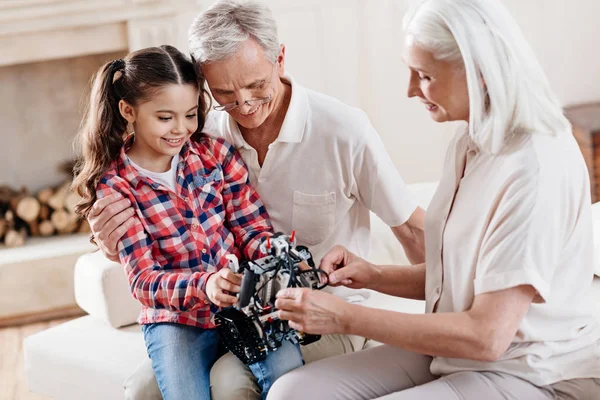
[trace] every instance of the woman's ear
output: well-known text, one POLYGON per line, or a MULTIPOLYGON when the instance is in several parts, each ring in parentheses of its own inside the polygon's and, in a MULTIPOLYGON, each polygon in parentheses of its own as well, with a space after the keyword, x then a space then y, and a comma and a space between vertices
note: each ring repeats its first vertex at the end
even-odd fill
POLYGON ((121 116, 127 120, 130 124, 134 124, 136 117, 136 113, 135 108, 128 103, 123 100, 119 100, 119 109, 121 116))

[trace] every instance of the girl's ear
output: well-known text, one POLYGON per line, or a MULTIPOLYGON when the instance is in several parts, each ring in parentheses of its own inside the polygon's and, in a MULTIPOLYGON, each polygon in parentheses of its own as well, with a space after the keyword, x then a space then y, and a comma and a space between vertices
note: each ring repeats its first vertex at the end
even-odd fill
POLYGON ((130 124, 134 123, 136 119, 136 113, 135 108, 128 103, 123 100, 119 100, 119 109, 121 116, 127 120, 130 124))

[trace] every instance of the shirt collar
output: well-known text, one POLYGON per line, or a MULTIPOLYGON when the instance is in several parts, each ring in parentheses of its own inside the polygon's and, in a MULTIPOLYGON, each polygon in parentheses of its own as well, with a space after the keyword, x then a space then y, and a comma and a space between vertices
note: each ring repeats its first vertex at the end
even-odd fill
MULTIPOLYGON (((285 74, 281 80, 290 84, 292 90, 290 102, 276 142, 301 143, 304 134, 308 112, 308 98, 305 89, 297 83, 290 74, 285 74)), ((227 122, 227 128, 231 134, 231 140, 236 149, 242 148, 251 149, 251 147, 244 139, 237 123, 234 118, 228 115, 227 122)))
MULTIPOLYGON (((141 183, 145 183, 151 186, 155 189, 158 187, 158 184, 151 182, 136 169, 131 163, 126 153, 131 147, 134 141, 134 135, 128 135, 125 140, 124 144, 121 148, 119 156, 116 162, 117 166, 118 175, 129 181, 132 187, 137 189, 141 183)), ((179 154, 180 157, 179 164, 185 161, 190 153, 199 154, 196 146, 190 145, 190 139, 188 139, 182 148, 179 154)))

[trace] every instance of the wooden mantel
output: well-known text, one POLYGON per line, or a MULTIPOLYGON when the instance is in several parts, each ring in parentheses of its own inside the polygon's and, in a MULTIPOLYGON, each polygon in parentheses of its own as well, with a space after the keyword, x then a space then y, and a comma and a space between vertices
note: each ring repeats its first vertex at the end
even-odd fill
POLYGON ((565 108, 565 114, 571 123, 573 129, 573 133, 578 143, 583 155, 590 174, 591 194, 592 202, 600 201, 600 103, 587 103, 587 104, 573 105, 565 108))
POLYGON ((18 0, 0 0, 0 67, 4 66, 120 51, 131 51, 146 47, 165 44, 171 44, 183 49, 187 48, 186 36, 188 26, 198 12, 205 8, 211 1, 188 0, 18 0))

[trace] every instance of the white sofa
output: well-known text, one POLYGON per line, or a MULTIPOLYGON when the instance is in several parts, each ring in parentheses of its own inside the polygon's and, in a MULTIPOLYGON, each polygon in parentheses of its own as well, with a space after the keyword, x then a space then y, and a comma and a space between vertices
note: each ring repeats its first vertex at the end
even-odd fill
MULTIPOLYGON (((25 364, 25 374, 31 391, 61 400, 139 399, 149 400, 160 399, 152 374, 140 327, 135 322, 140 306, 131 296, 121 266, 106 259, 99 252, 81 256, 75 268, 75 293, 77 302, 89 315, 62 324, 28 337, 24 342, 25 364)), ((372 248, 370 260, 383 264, 391 263, 400 264, 406 263, 406 258, 390 230, 376 216, 372 217, 372 248)), ((424 312, 424 302, 394 298, 371 292, 366 302, 368 306, 414 313, 424 312)), ((435 183, 411 184, 411 189, 422 206, 426 207, 436 187, 435 183)), ((594 278, 594 299, 600 319, 600 278, 594 278)), ((596 238, 600 237, 600 202, 597 208, 596 238)), ((600 239, 596 243, 596 249, 600 250, 600 239)))

